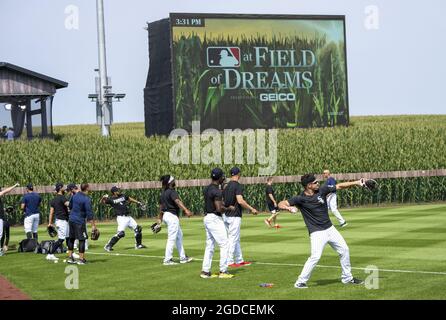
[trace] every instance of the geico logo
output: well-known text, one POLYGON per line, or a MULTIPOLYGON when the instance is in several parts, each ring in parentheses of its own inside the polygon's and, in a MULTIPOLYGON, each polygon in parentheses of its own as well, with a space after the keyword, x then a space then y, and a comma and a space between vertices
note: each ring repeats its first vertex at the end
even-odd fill
POLYGON ((260 94, 260 101, 264 102, 269 101, 294 101, 297 99, 296 98, 295 94, 291 93, 277 93, 279 94, 273 93, 268 94, 266 93, 262 93, 264 94, 260 94))

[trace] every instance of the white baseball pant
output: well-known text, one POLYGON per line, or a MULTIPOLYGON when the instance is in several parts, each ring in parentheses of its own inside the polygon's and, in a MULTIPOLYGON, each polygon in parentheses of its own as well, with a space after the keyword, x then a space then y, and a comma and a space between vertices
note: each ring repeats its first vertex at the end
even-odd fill
POLYGON ((224 221, 228 234, 229 245, 228 254, 228 265, 236 263, 240 263, 244 261, 241 248, 240 241, 240 237, 241 223, 242 217, 229 217, 224 214, 224 221))
POLYGON ((332 193, 328 195, 327 200, 328 207, 329 209, 334 215, 337 219, 341 225, 346 222, 337 208, 337 195, 336 193, 332 193))
POLYGON ((69 221, 56 219, 56 222, 55 222, 58 234, 58 239, 64 240, 69 237, 69 223, 67 222, 69 221))
POLYGON ((126 228, 129 228, 133 230, 133 231, 136 229, 137 225, 136 221, 132 218, 134 217, 126 216, 117 216, 117 220, 118 226, 117 231, 120 232, 124 232, 126 228))
POLYGON ((36 213, 25 217, 24 221, 24 225, 25 233, 31 232, 32 233, 37 233, 38 231, 39 222, 40 220, 39 213, 36 213))
POLYGON ((326 230, 313 232, 310 236, 311 242, 311 255, 305 264, 301 273, 296 283, 306 283, 310 278, 312 272, 320 259, 325 246, 328 243, 339 254, 342 271, 341 279, 343 283, 348 283, 353 277, 351 273, 351 266, 350 262, 349 249, 343 237, 334 226, 333 226, 326 230))
POLYGON ((206 232, 206 247, 203 260, 202 271, 206 272, 210 272, 211 268, 215 245, 216 243, 220 248, 220 272, 226 272, 228 268, 228 254, 229 244, 228 237, 223 218, 215 214, 207 214, 204 218, 204 224, 206 232))
POLYGON ((183 245, 183 234, 180 225, 178 216, 169 212, 163 212, 163 221, 167 226, 168 239, 167 240, 165 252, 164 262, 170 261, 173 257, 173 251, 176 244, 176 246, 181 260, 187 259, 183 245))

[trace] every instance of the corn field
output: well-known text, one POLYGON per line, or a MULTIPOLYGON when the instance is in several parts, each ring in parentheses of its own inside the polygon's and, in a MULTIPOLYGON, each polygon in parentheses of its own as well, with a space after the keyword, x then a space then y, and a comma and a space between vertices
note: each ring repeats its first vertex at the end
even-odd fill
MULTIPOLYGON (((174 165, 169 160, 169 150, 174 143, 166 137, 144 137, 144 124, 117 124, 112 127, 112 138, 106 139, 100 137, 98 126, 63 126, 54 128, 56 135, 54 140, 44 140, 0 142, 0 185, 8 186, 18 182, 23 186, 30 182, 36 185, 51 185, 59 181, 68 182, 110 183, 157 180, 162 174, 172 174, 178 179, 189 179, 208 178, 211 167, 219 166, 227 172, 233 165, 174 165)), ((278 135, 277 168, 275 175, 296 175, 310 172, 319 173, 328 168, 334 173, 366 172, 435 169, 446 168, 446 116, 397 116, 393 117, 352 117, 350 127, 280 130, 278 135)), ((344 207, 371 204, 443 201, 446 196, 445 177, 424 178, 380 180, 380 191, 372 194, 356 189, 340 191, 339 204, 344 207)), ((139 212, 136 206, 134 214, 140 216, 149 216, 156 213, 158 190, 135 190, 128 193, 148 203, 148 212, 139 212)), ((201 188, 188 188, 179 190, 184 202, 196 212, 201 212, 201 188)), ((246 186, 246 198, 259 208, 264 208, 264 190, 262 185, 246 186)), ((300 191, 299 184, 277 184, 277 198, 285 198, 300 191)), ((100 218, 109 219, 109 209, 97 204, 102 193, 93 193, 95 209, 100 218)), ((244 176, 258 176, 258 165, 239 165, 244 176)), ((17 208, 21 197, 5 196, 4 202, 17 208)), ((44 195, 44 213, 48 213, 48 201, 52 195, 44 195)), ((15 221, 21 220, 18 216, 11 218, 15 221)))

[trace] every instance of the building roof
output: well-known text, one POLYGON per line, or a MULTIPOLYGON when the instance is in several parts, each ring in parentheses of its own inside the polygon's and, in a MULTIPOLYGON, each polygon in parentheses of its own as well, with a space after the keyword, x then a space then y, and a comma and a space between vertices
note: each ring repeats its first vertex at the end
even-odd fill
POLYGON ((56 89, 66 88, 68 85, 68 83, 39 73, 20 67, 16 65, 5 62, 0 62, 0 68, 4 68, 12 70, 33 77, 49 82, 55 85, 56 89))

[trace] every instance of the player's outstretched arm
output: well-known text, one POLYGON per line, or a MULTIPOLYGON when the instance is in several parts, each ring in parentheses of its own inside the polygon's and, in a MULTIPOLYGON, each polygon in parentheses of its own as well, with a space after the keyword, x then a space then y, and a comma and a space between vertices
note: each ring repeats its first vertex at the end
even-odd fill
POLYGON ((289 202, 286 200, 280 201, 278 205, 279 209, 286 210, 292 213, 294 213, 296 212, 296 208, 292 206, 290 206, 289 202))
POLYGON ((9 193, 10 192, 14 189, 20 185, 17 182, 15 185, 5 189, 2 191, 0 191, 0 196, 2 196, 9 193))
POLYGON ((340 190, 350 188, 356 186, 362 186, 363 184, 363 179, 361 179, 356 181, 350 182, 346 182, 340 183, 336 185, 336 190, 340 190))
POLYGON ((180 199, 176 199, 175 201, 178 206, 182 211, 183 209, 183 211, 187 217, 191 217, 193 214, 183 203, 180 199))

